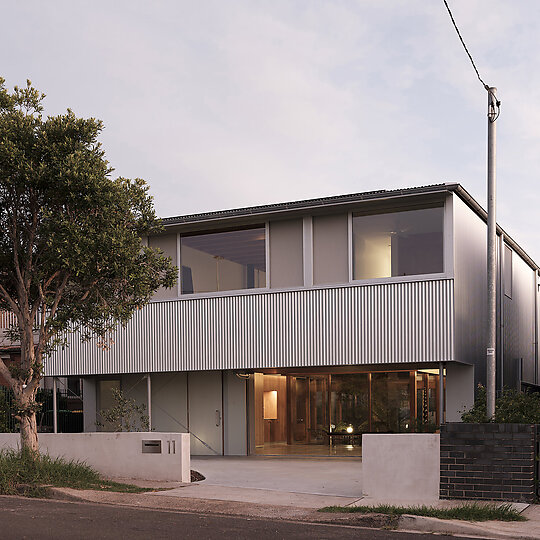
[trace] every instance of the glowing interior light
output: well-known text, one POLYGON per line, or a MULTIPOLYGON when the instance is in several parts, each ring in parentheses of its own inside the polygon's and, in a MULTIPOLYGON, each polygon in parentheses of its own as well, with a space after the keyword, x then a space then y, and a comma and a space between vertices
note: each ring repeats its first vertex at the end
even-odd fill
POLYGON ((346 429, 347 433, 351 433, 353 432, 353 428, 352 426, 348 426, 346 429))

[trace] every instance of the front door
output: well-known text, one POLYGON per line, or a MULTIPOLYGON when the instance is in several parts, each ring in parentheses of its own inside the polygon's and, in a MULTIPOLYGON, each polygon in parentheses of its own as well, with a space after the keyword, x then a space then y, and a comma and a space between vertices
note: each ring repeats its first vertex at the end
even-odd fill
POLYGON ((304 444, 308 442, 309 407, 308 409, 309 395, 309 379, 306 377, 291 377, 290 384, 290 401, 291 423, 291 438, 293 444, 304 444))
POLYGON ((302 444, 323 444, 326 440, 326 432, 328 428, 328 376, 296 377, 292 376, 290 386, 291 438, 291 443, 302 444))
POLYGON ((204 371, 202 372, 189 372, 188 377, 189 415, 189 430, 191 434, 191 454, 196 455, 222 455, 223 451, 222 410, 222 371, 204 371))

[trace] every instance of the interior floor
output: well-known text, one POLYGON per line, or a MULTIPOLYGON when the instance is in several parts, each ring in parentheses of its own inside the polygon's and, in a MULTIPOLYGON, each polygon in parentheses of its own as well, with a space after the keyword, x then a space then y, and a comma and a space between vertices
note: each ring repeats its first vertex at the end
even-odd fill
POLYGON ((275 456, 292 455, 317 456, 362 457, 362 447, 358 445, 344 444, 322 445, 308 444, 265 443, 264 445, 256 447, 255 454, 258 455, 275 456))

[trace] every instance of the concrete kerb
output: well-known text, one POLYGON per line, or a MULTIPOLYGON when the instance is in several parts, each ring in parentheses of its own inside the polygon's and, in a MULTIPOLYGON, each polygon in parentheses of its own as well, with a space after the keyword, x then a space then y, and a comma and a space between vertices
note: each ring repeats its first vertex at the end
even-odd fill
POLYGON ((380 514, 341 514, 319 512, 312 508, 241 502, 237 501, 169 496, 165 492, 155 493, 133 494, 69 489, 71 488, 54 488, 50 494, 55 498, 66 501, 117 505, 159 510, 219 515, 231 515, 257 518, 335 524, 369 528, 389 528, 403 531, 474 536, 479 538, 540 540, 540 505, 532 505, 524 511, 531 520, 526 522, 502 522, 498 521, 480 522, 467 522, 456 520, 445 520, 429 517, 405 515, 399 517, 380 514))
MULTIPOLYGON (((480 538, 536 540, 540 539, 540 531, 534 534, 534 530, 529 533, 523 530, 513 530, 505 532, 500 530, 501 522, 470 522, 455 520, 445 520, 431 517, 408 515, 403 515, 400 517, 398 529, 404 532, 416 532, 471 536, 480 538)), ((512 522, 520 525, 525 522, 512 522)))

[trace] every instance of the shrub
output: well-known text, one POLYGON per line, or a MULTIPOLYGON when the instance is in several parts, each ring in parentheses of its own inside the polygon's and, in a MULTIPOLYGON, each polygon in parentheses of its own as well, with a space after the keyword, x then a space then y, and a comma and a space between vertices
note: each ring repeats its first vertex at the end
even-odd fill
POLYGON ((146 411, 146 406, 143 404, 137 404, 136 400, 132 398, 128 398, 121 389, 113 388, 112 394, 114 405, 108 409, 101 410, 100 414, 105 423, 101 422, 96 423, 98 427, 103 427, 107 424, 115 431, 121 432, 124 431, 130 432, 135 431, 149 431, 149 417, 146 411))
POLYGON ((486 423, 492 421, 496 423, 511 423, 540 424, 540 394, 528 391, 522 392, 512 389, 505 388, 500 396, 496 400, 494 420, 490 420, 487 415, 487 393, 484 386, 479 385, 477 391, 473 407, 469 410, 462 413, 462 421, 469 423, 486 423))

